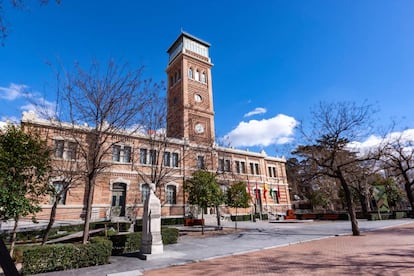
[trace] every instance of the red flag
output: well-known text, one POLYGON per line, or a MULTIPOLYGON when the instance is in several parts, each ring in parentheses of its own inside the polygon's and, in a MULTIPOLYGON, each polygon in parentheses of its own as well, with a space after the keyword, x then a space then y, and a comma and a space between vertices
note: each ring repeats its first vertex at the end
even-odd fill
POLYGON ((280 200, 280 188, 278 184, 278 188, 277 195, 280 200))
POLYGON ((256 186, 255 195, 256 199, 259 199, 259 192, 257 182, 256 180, 256 186))
POLYGON ((252 199, 251 193, 251 189, 249 181, 249 179, 247 184, 248 192, 250 200, 252 199))

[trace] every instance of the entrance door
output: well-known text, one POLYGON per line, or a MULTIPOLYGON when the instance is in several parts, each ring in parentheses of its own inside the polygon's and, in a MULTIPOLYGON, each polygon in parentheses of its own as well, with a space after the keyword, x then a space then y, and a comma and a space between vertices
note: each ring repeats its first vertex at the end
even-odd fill
POLYGON ((111 215, 114 216, 125 216, 126 192, 126 184, 122 183, 114 183, 113 185, 112 194, 111 215))

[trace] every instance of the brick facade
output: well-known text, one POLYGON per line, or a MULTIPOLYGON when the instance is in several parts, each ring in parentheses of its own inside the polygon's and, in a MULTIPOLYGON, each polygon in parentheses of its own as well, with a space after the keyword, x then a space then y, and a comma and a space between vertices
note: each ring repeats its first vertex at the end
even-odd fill
MULTIPOLYGON (((182 217, 189 214, 191 208, 187 203, 183 184, 199 166, 201 158, 206 170, 216 173, 218 181, 224 190, 235 181, 243 181, 249 185, 252 198, 251 208, 237 210, 239 214, 255 212, 268 213, 280 213, 290 209, 289 187, 286 179, 285 159, 267 156, 264 152, 258 153, 217 146, 214 142, 214 117, 211 70, 212 65, 207 52, 209 44, 183 32, 168 50, 170 60, 166 71, 168 79, 168 105, 167 128, 168 142, 166 147, 155 150, 162 151, 158 165, 163 163, 168 172, 156 190, 156 195, 160 198, 162 206, 162 217, 182 217), (189 50, 193 46, 199 53, 189 50)), ((92 220, 112 219, 116 217, 126 217, 141 218, 143 210, 143 198, 146 192, 145 175, 149 175, 152 168, 157 165, 152 165, 150 160, 154 142, 147 134, 122 135, 115 137, 117 149, 109 153, 105 157, 108 167, 98 175, 94 192, 92 220)), ((23 117, 21 125, 38 129, 55 151, 53 162, 55 168, 66 166, 81 166, 83 161, 77 155, 72 158, 70 149, 73 138, 73 131, 69 128, 27 115, 23 117)), ((57 219, 80 219, 84 216, 85 185, 83 180, 77 179, 66 194, 64 202, 58 205, 57 219)), ((48 219, 52 201, 51 197, 45 197, 42 212, 37 215, 38 219, 48 219)), ((77 142, 88 146, 87 129, 79 129, 77 142)), ((234 214, 234 210, 223 206, 219 208, 223 214, 234 214)), ((64 181, 58 174, 50 183, 64 181)))

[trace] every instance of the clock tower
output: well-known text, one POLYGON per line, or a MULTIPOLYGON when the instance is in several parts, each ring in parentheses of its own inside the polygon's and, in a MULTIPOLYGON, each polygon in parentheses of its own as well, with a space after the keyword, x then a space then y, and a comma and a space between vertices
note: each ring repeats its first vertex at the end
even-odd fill
POLYGON ((168 100, 167 115, 167 136, 180 139, 185 138, 192 142, 203 144, 211 144, 215 141, 214 126, 214 115, 212 91, 211 69, 212 65, 209 55, 209 50, 210 44, 183 31, 167 51, 169 55, 169 62, 166 71, 168 78, 168 83, 167 96, 168 100))

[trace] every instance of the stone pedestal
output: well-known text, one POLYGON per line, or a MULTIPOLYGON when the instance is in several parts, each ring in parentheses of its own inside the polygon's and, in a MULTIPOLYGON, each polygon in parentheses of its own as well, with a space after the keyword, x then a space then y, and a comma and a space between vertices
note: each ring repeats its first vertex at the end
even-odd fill
POLYGON ((159 254, 163 253, 163 246, 161 234, 161 207, 160 200, 156 196, 154 192, 155 188, 155 184, 150 184, 150 193, 144 204, 144 210, 142 232, 142 236, 140 254, 159 254))

